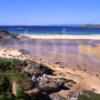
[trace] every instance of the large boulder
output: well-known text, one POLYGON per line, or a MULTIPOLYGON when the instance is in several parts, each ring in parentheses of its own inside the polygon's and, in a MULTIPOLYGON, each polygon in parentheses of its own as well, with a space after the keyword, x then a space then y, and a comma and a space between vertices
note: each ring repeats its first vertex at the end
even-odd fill
POLYGON ((52 78, 47 76, 47 77, 42 79, 38 79, 38 85, 41 91, 46 92, 48 94, 54 93, 59 91, 62 90, 69 90, 71 85, 72 86, 76 83, 73 81, 72 83, 72 80, 69 80, 61 78, 52 78), (67 84, 68 84, 68 85, 67 86, 67 84))
POLYGON ((67 96, 67 100, 79 100, 78 97, 79 97, 79 93, 76 91, 70 91, 67 96))

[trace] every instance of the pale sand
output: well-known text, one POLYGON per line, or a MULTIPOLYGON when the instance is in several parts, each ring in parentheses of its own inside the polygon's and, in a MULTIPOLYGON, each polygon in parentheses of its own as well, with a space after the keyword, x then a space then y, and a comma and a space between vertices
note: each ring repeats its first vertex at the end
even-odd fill
POLYGON ((31 58, 30 57, 30 55, 26 54, 26 55, 21 53, 19 50, 15 49, 2 46, 0 46, 0 57, 3 58, 11 58, 23 60, 31 58))
POLYGON ((18 38, 23 38, 27 37, 25 38, 36 39, 83 39, 96 40, 100 40, 100 35, 43 35, 29 34, 22 34, 18 36, 20 37, 18 38))

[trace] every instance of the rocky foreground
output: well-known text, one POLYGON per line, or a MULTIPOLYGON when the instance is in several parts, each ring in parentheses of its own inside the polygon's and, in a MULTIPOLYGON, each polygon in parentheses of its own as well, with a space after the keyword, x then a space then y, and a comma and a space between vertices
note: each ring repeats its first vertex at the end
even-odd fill
MULTIPOLYGON (((10 91, 14 97, 18 96, 18 89, 22 88, 24 92, 24 93, 28 96, 23 99, 26 100, 78 100, 78 96, 85 90, 89 90, 94 92, 96 93, 100 93, 100 79, 99 75, 96 75, 85 70, 80 68, 71 68, 64 66, 63 68, 60 62, 54 63, 50 62, 46 62, 38 58, 32 56, 26 51, 22 50, 18 50, 4 47, 0 47, 0 69, 1 73, 0 78, 4 77, 3 81, 4 80, 8 79, 6 80, 11 83, 10 84, 12 88, 10 91), (13 61, 13 65, 12 63, 13 61), (3 67, 4 65, 4 69, 3 67), (33 98, 34 96, 34 99, 33 98), (72 99, 73 98, 75 99, 72 99)), ((4 83, 5 85, 5 82, 1 82, 0 84, 0 88, 4 83)), ((5 98, 4 100, 6 100, 5 98)))

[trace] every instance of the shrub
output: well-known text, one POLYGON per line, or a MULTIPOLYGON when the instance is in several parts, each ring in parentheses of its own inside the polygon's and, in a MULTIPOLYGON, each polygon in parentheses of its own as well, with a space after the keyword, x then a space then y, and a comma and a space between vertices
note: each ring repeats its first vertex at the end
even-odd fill
POLYGON ((16 99, 26 100, 25 99, 25 94, 23 88, 19 87, 17 90, 16 99))
POLYGON ((5 94, 1 94, 0 96, 0 100, 7 100, 7 99, 5 94))
POLYGON ((0 58, 0 69, 1 71, 12 70, 10 69, 15 70, 21 70, 21 68, 27 65, 25 61, 21 61, 16 59, 10 59, 4 58, 0 58))
POLYGON ((29 74, 22 72, 23 67, 26 67, 27 65, 26 61, 22 61, 20 60, 14 59, 0 58, 0 100, 21 100, 25 100, 26 93, 25 95, 24 90, 27 91, 33 88, 33 84, 30 76, 27 75, 29 74), (21 87, 19 89, 18 87, 16 99, 15 98, 15 97, 12 93, 12 85, 13 81, 16 81, 17 85, 21 87))
POLYGON ((11 91, 8 90, 6 93, 6 96, 7 100, 14 100, 15 98, 11 91))
POLYGON ((8 90, 6 89, 10 89, 10 83, 8 79, 6 78, 4 77, 6 76, 1 76, 0 79, 0 93, 5 92, 8 90))

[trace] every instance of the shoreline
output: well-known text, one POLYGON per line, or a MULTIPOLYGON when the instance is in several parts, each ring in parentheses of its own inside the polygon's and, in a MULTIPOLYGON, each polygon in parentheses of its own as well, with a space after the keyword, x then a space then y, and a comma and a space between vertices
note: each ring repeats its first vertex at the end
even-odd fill
POLYGON ((29 34, 21 34, 20 33, 19 38, 23 38, 24 36, 24 38, 37 39, 75 39, 73 40, 79 39, 86 40, 84 39, 89 40, 100 40, 100 35, 43 35, 29 34))

